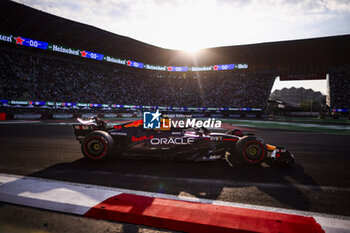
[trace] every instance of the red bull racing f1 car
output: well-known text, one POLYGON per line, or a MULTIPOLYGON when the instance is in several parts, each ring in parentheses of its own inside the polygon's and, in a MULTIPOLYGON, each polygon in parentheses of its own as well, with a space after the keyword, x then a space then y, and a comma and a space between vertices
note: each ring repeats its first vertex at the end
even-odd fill
POLYGON ((245 134, 239 130, 233 130, 223 133, 217 133, 211 132, 205 127, 184 128, 176 127, 171 127, 155 129, 145 129, 143 126, 143 120, 139 120, 125 123, 108 128, 106 122, 96 117, 93 117, 88 120, 77 119, 82 123, 73 125, 76 138, 81 144, 81 149, 84 156, 91 160, 103 160, 115 156, 121 158, 147 158, 177 160, 206 161, 225 159, 231 164, 260 165, 263 161, 281 165, 291 165, 294 161, 294 156, 285 148, 268 144, 262 139, 252 134, 245 134))

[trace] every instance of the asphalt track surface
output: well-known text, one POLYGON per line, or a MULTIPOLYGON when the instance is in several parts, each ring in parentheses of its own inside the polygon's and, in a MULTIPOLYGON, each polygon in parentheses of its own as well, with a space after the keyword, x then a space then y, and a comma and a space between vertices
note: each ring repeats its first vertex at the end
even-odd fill
POLYGON ((259 167, 229 166, 226 161, 204 162, 179 162, 144 160, 121 160, 115 159, 107 161, 96 162, 83 159, 80 149, 80 144, 76 142, 71 125, 55 125, 44 123, 34 123, 30 124, 0 124, 0 173, 15 174, 82 183, 137 190, 234 202, 324 213, 331 214, 350 216, 350 136, 321 133, 274 130, 263 130, 259 129, 254 133, 262 138, 268 143, 285 146, 295 155, 296 163, 292 168, 284 168, 272 167, 264 163, 259 167))

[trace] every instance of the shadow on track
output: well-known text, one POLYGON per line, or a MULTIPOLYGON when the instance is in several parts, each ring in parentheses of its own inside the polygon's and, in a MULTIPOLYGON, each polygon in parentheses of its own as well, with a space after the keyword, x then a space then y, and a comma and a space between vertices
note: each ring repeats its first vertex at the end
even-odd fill
MULTIPOLYGON (((178 195, 186 195, 201 198, 216 199, 238 202, 247 201, 242 193, 243 197, 238 197, 236 191, 239 193, 241 188, 255 187, 270 197, 286 206, 302 210, 309 210, 311 206, 310 202, 307 196, 304 192, 310 188, 314 191, 321 191, 318 183, 305 173, 304 169, 301 165, 297 164, 290 168, 282 168, 265 166, 255 167, 229 167, 225 161, 205 162, 187 162, 128 160, 91 161, 84 159, 80 159, 70 163, 65 163, 57 164, 35 173, 30 176, 59 180, 121 188, 145 191, 178 195), (224 191, 231 188, 239 188, 231 190, 228 194, 224 191)), ((259 192, 253 190, 247 197, 249 201, 253 198, 258 200, 264 197, 259 196, 259 192)))

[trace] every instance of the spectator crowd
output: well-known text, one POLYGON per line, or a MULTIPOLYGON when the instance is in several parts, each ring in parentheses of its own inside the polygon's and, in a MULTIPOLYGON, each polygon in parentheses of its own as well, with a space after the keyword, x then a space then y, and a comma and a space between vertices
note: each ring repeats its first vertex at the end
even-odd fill
POLYGON ((330 72, 329 76, 330 98, 330 106, 333 108, 345 108, 350 109, 350 70, 344 70, 340 71, 334 71, 330 72))
POLYGON ((160 106, 187 107, 252 107, 261 108, 265 106, 275 77, 273 74, 232 71, 190 72, 185 73, 149 71, 135 68, 124 67, 119 65, 79 58, 73 58, 66 55, 57 55, 46 52, 33 52, 20 49, 0 47, 0 99, 13 100, 54 101, 89 103, 160 106))

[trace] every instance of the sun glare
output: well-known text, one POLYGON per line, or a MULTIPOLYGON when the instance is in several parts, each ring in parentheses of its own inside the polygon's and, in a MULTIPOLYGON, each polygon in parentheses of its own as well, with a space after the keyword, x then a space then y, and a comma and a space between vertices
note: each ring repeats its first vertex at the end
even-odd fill
POLYGON ((195 54, 201 49, 197 48, 189 48, 187 49, 183 49, 183 51, 185 51, 187 53, 191 54, 195 54))
POLYGON ((205 47, 201 47, 201 44, 197 43, 196 43, 193 41, 187 40, 189 41, 180 41, 176 42, 178 43, 177 49, 182 51, 188 54, 192 54, 193 55, 197 53, 205 47))

